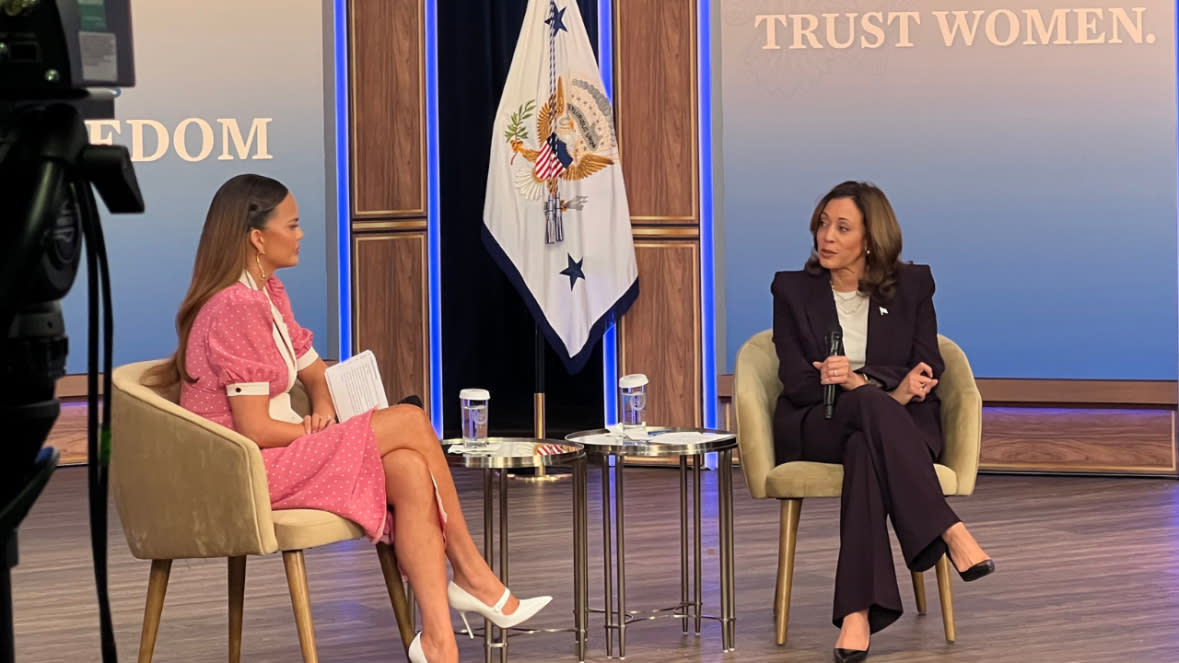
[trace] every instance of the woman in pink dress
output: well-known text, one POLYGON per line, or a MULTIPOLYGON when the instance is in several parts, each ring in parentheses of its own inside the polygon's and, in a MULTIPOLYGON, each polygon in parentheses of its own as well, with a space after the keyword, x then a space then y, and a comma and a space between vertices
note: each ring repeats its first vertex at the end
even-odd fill
POLYGON ((358 523, 373 542, 391 540, 421 606, 423 629, 409 646, 412 663, 452 663, 459 656, 447 607, 479 613, 501 627, 515 626, 532 617, 551 600, 549 596, 518 600, 496 577, 479 553, 467 527, 442 447, 421 407, 400 405, 365 413, 338 424, 324 376, 326 366, 312 347, 312 333, 297 324, 284 288, 274 272, 297 265, 301 237, 297 205, 285 186, 271 178, 246 174, 229 179, 216 193, 209 209, 197 249, 192 281, 175 320, 180 340, 175 356, 147 376, 153 387, 181 383, 181 406, 249 437, 261 447, 274 509, 312 508, 332 512, 358 523), (291 409, 289 392, 297 377, 310 395, 312 414, 301 417, 291 409), (453 568, 453 581, 447 581, 446 559, 453 568))

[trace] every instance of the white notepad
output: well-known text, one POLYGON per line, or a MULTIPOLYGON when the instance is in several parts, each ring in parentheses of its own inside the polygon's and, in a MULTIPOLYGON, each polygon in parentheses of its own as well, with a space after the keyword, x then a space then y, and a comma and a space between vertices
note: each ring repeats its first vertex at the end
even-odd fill
POLYGON ((329 391, 339 422, 343 422, 355 416, 376 408, 387 408, 388 404, 386 395, 375 356, 370 350, 366 350, 345 361, 326 368, 325 375, 329 391))

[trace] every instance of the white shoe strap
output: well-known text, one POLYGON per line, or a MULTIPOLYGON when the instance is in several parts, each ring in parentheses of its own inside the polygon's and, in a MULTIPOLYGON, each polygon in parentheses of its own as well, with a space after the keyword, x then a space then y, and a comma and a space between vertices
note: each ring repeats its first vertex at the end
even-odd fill
POLYGON ((504 592, 496 603, 493 607, 495 611, 502 614, 503 608, 506 604, 509 599, 511 594, 509 589, 505 588, 504 592))

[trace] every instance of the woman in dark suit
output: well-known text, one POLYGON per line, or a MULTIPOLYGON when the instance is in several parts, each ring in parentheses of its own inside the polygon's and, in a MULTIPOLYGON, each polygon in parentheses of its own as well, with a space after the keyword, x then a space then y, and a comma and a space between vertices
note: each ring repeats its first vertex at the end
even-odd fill
POLYGON ((774 314, 773 331, 783 391, 775 408, 774 433, 777 463, 802 460, 843 464, 844 470, 841 504, 841 544, 836 573, 833 621, 841 629, 834 653, 837 662, 866 660, 870 635, 886 627, 903 614, 885 521, 890 516, 909 569, 926 571, 946 552, 965 581, 973 580, 993 572, 995 566, 947 504, 932 466, 942 449, 939 402, 933 390, 943 369, 933 304, 934 282, 928 265, 901 264, 901 230, 885 193, 871 184, 849 181, 834 187, 816 206, 810 224, 814 250, 803 270, 777 273, 773 283, 774 314), (828 333, 837 321, 842 328, 844 354, 829 356, 828 333), (824 385, 838 385, 833 417, 825 418, 824 385))

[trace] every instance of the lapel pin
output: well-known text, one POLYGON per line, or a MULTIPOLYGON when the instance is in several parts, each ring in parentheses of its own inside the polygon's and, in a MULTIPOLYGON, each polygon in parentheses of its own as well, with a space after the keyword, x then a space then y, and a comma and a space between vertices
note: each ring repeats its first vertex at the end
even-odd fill
POLYGON ((888 314, 888 309, 882 306, 879 309, 880 315, 884 316, 888 314))

